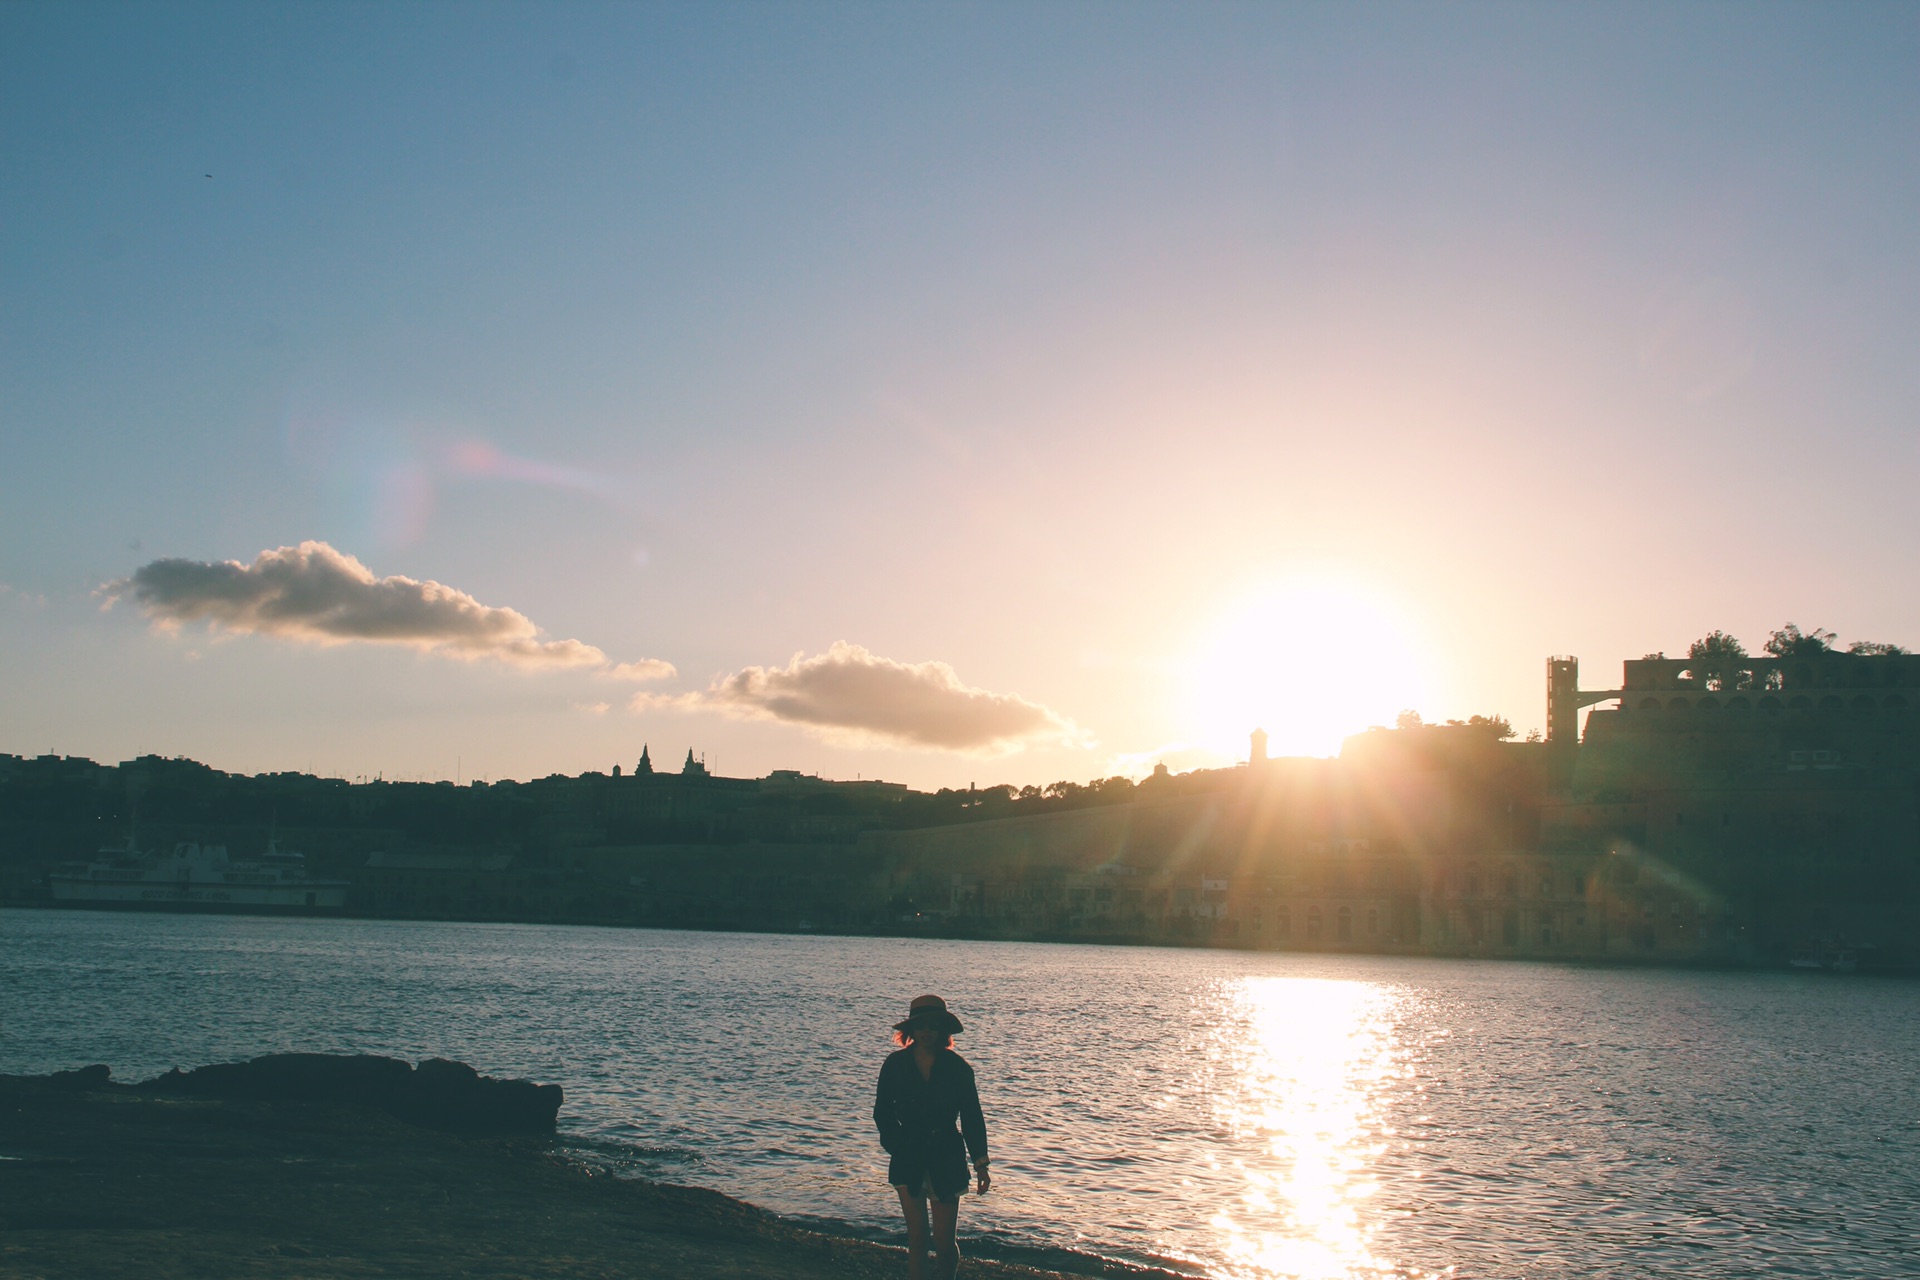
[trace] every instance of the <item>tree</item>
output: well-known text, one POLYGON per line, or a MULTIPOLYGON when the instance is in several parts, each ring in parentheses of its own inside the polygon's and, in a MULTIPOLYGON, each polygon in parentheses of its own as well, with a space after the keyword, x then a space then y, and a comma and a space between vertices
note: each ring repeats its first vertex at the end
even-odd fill
POLYGON ((1450 727, 1462 727, 1486 732, 1498 740, 1506 740, 1516 735, 1509 721, 1500 716, 1471 715, 1465 722, 1455 719, 1447 722, 1450 727))
POLYGON ((1402 730, 1418 729, 1424 725, 1421 715, 1416 711, 1408 709, 1400 712, 1395 721, 1395 728, 1402 730))
POLYGON ((1744 682, 1736 679, 1735 674, 1745 662, 1747 655, 1743 645, 1734 637, 1716 628, 1706 636, 1692 643, 1688 654, 1694 678, 1703 681, 1707 688, 1717 691, 1728 687, 1738 687, 1744 682))
POLYGON ((1776 657, 1785 658, 1816 657, 1830 652, 1837 636, 1831 631, 1816 627, 1804 633, 1796 624, 1788 623, 1782 628, 1771 633, 1765 647, 1767 653, 1776 657))
POLYGON ((1880 642, 1856 641, 1849 645, 1847 651, 1850 654, 1877 656, 1907 655, 1910 651, 1900 645, 1880 642))
POLYGON ((1712 671, 1744 660, 1748 656, 1741 641, 1717 628, 1704 637, 1693 642, 1689 650, 1689 660, 1712 671))

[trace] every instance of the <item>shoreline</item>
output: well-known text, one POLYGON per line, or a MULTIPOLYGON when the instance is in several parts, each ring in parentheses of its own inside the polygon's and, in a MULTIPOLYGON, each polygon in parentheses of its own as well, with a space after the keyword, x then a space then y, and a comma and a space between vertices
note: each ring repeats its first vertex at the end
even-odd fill
MULTIPOLYGON (((0 1076, 0 1277, 87 1278, 396 1277, 499 1280, 521 1277, 721 1277, 890 1280, 906 1274, 903 1248, 806 1227, 713 1190, 614 1176, 576 1158, 556 1136, 464 1136, 419 1126, 371 1108, 333 1103, 182 1096, 105 1080, 93 1075, 0 1076)), ((962 1274, 1006 1280, 1062 1280, 1086 1276, 1132 1280, 1193 1280, 1190 1276, 1075 1255, 1070 1269, 966 1255, 962 1274)))

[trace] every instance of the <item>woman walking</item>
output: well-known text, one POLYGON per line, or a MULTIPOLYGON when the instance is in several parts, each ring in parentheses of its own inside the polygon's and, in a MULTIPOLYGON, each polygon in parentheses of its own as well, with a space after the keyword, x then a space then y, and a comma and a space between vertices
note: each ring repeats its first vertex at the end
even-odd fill
POLYGON ((899 1050, 887 1056, 880 1073, 873 1116, 884 1148, 890 1155, 888 1182, 896 1189, 908 1224, 909 1280, 925 1280, 924 1256, 929 1234, 929 1212, 935 1257, 934 1280, 952 1280, 959 1258, 955 1236, 959 1199, 968 1186, 970 1156, 978 1194, 985 1195, 990 1185, 986 1131, 972 1067, 951 1048, 952 1037, 963 1028, 939 996, 923 995, 912 999, 908 1018, 894 1027, 899 1050))

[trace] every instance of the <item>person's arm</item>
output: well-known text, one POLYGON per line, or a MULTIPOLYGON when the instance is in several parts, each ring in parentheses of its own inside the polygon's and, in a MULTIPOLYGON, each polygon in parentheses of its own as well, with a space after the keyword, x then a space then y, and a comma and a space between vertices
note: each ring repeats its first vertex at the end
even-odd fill
POLYGON ((989 1163, 986 1128, 973 1070, 968 1066, 962 1081, 959 1116, 962 1135, 977 1176, 980 1192, 985 1193, 990 1181, 988 1170, 989 1163))
POLYGON ((901 1123, 894 1100, 894 1090, 889 1079, 889 1064, 883 1064, 878 1080, 873 1117, 883 1149, 891 1154, 894 1150, 894 1140, 901 1123))

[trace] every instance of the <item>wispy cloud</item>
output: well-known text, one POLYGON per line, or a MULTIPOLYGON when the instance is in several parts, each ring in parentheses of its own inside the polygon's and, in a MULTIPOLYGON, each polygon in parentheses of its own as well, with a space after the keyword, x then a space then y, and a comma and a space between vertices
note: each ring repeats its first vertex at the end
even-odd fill
POLYGON ((663 660, 650 658, 613 665, 605 673, 609 678, 639 682, 652 681, 670 678, 677 674, 675 666, 663 660))
POLYGON ((167 627, 202 621, 219 630, 327 645, 357 642, 398 645, 457 659, 491 659, 527 669, 591 669, 628 679, 644 668, 655 678, 672 673, 670 664, 653 660, 613 665, 601 649, 574 639, 547 639, 529 617, 512 608, 485 605, 468 593, 434 581, 395 576, 378 577, 361 562, 321 541, 263 551, 250 563, 169 558, 152 561, 106 589, 115 596, 130 595, 150 618, 167 627))
POLYGON ((43 610, 48 604, 48 598, 43 594, 21 591, 4 582, 0 582, 0 605, 17 607, 26 610, 43 610))
POLYGON ((1014 694, 992 692, 964 684, 949 664, 936 661, 908 664, 879 656, 858 645, 838 641, 826 652, 810 658, 798 653, 786 667, 750 667, 715 679, 706 690, 674 696, 639 694, 632 701, 636 710, 657 707, 712 711, 737 718, 797 724, 831 740, 937 749, 970 753, 1003 753, 1045 740, 1078 741, 1081 732, 1068 720, 1048 708, 1014 694))

